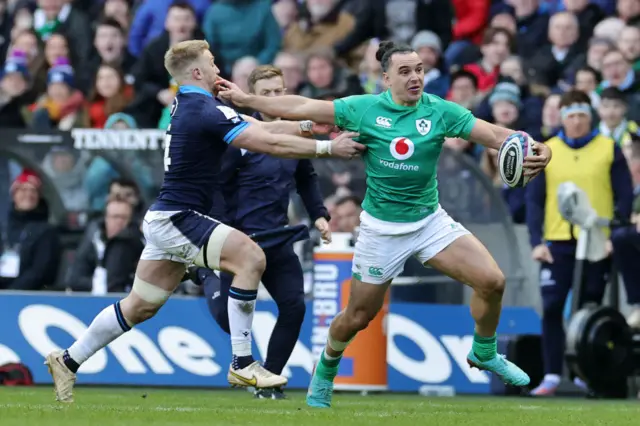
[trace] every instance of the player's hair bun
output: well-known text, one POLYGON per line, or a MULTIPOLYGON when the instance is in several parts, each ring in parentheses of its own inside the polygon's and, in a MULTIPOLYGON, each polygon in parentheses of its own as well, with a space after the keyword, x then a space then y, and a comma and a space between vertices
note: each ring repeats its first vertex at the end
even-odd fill
POLYGON ((377 61, 382 62, 383 58, 385 54, 396 46, 394 42, 392 41, 381 41, 380 44, 375 56, 377 61))

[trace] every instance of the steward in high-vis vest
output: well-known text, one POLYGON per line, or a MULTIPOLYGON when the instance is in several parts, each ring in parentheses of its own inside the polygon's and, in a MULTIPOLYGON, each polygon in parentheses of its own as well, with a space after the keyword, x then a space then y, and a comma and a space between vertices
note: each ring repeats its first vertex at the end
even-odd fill
MULTIPOLYGON (((575 90, 563 94, 561 102, 562 131, 546 142, 553 152, 553 157, 545 170, 527 186, 526 205, 526 217, 534 259, 541 262, 540 283, 543 307, 542 339, 545 377, 540 385, 532 391, 532 395, 554 395, 562 373, 565 336, 563 325, 563 311, 567 296, 572 284, 575 261, 576 244, 580 229, 564 220, 559 210, 557 200, 557 189, 563 182, 572 181, 585 192, 598 215, 605 218, 617 217, 626 219, 630 218, 633 196, 633 188, 630 172, 621 148, 612 138, 602 135, 597 127, 593 127, 592 110, 589 95, 575 90)), ((611 268, 611 259, 607 258, 599 262, 586 263, 584 275, 586 281, 581 302, 601 302, 611 268)))

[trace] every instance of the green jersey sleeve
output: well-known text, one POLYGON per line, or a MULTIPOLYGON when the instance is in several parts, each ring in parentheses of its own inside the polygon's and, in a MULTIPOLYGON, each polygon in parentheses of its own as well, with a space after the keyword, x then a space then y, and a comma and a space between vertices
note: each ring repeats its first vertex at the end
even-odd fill
POLYGON ((335 124, 342 129, 350 131, 358 132, 360 128, 360 123, 363 115, 372 105, 378 101, 377 96, 371 95, 356 95, 334 100, 334 112, 335 124))
POLYGON ((443 118, 445 125, 445 135, 452 138, 457 137, 464 139, 468 139, 476 120, 473 114, 467 109, 455 103, 447 101, 444 101, 442 105, 441 104, 443 118))

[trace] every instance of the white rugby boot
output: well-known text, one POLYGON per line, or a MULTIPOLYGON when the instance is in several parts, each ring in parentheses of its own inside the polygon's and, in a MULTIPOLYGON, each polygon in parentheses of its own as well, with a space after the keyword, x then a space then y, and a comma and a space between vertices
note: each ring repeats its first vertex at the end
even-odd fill
POLYGON ((63 358, 63 351, 55 351, 46 356, 45 365, 48 365, 48 371, 52 376, 54 384, 54 389, 57 401, 65 403, 71 403, 74 401, 73 396, 73 390, 76 380, 76 374, 71 371, 64 363, 63 358))
POLYGON ((253 363, 241 369, 234 369, 232 365, 229 368, 227 377, 228 381, 232 386, 249 387, 253 387, 257 389, 266 388, 277 388, 287 385, 288 379, 282 376, 272 373, 264 368, 258 361, 254 361, 253 363))

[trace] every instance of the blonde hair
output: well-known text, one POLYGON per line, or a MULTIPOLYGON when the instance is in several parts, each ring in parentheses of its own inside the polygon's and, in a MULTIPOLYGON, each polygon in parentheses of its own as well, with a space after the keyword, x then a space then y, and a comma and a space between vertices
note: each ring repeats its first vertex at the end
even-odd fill
POLYGON ((209 50, 209 45, 207 41, 203 40, 189 40, 178 43, 170 48, 165 54, 164 59, 164 65, 171 76, 175 79, 180 75, 184 73, 189 65, 198 59, 203 52, 209 50))
POLYGON ((283 74, 280 68, 270 65, 263 65, 259 66, 253 70, 248 79, 248 85, 251 92, 253 93, 255 88, 256 83, 261 80, 270 79, 275 77, 279 77, 283 79, 283 74))

